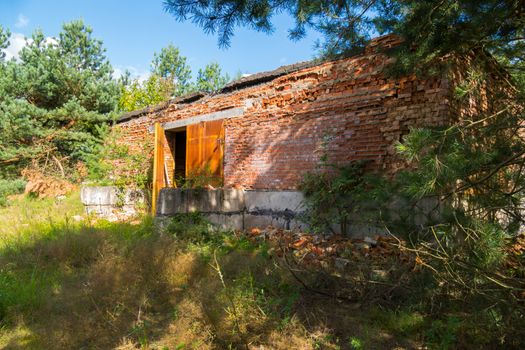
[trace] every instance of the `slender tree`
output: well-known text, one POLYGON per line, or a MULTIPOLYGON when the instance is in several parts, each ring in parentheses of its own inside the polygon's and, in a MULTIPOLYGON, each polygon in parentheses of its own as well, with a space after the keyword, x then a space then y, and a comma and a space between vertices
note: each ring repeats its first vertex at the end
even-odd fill
POLYGON ((10 34, 9 30, 4 29, 0 24, 0 61, 4 60, 6 55, 4 51, 9 45, 9 40, 10 34))
POLYGON ((218 91, 226 85, 230 80, 229 74, 222 74, 222 70, 218 63, 214 62, 207 65, 203 69, 199 69, 196 80, 195 85, 195 90, 212 93, 218 91))
POLYGON ((160 53, 154 53, 153 60, 151 66, 151 73, 169 81, 173 85, 174 89, 172 95, 175 96, 181 96, 191 91, 191 69, 187 62, 187 58, 181 55, 180 50, 171 44, 166 47, 161 49, 160 53))

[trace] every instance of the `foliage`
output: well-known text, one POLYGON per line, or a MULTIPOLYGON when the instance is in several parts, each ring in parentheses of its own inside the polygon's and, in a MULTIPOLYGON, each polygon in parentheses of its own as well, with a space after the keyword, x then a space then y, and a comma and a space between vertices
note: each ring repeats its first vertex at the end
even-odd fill
POLYGON ((434 321, 426 332, 425 337, 427 342, 431 347, 433 349, 440 350, 444 350, 449 349, 455 345, 457 341, 456 336, 457 338, 458 329, 461 324, 461 320, 456 317, 450 316, 444 321, 439 319, 434 321))
POLYGON ((305 197, 305 202, 306 210, 305 217, 312 229, 318 232, 323 232, 332 231, 331 225, 335 224, 339 224, 341 233, 348 234, 348 225, 351 219, 352 214, 357 213, 358 194, 364 190, 363 185, 363 164, 359 162, 355 162, 344 166, 328 165, 323 165, 322 170, 313 172, 306 173, 299 187, 305 197))
POLYGON ((177 238, 183 240, 190 242, 207 242, 211 240, 214 228, 200 213, 196 212, 195 213, 183 214, 178 214, 173 217, 168 225, 166 230, 177 238))
MULTIPOLYGON (((106 131, 115 109, 119 94, 118 86, 112 78, 112 69, 105 55, 105 51, 100 40, 93 38, 92 29, 79 20, 64 24, 58 38, 49 39, 40 31, 35 31, 25 47, 21 50, 19 60, 0 61, 0 132, 3 136, 0 142, 0 159, 3 177, 11 177, 19 175, 21 169, 31 164, 44 164, 55 158, 58 167, 73 167, 76 162, 84 160, 96 149, 106 131)), ((7 36, 5 31, 0 31, 0 46, 5 46, 7 36)))
POLYGON ((141 82, 137 79, 131 80, 129 74, 121 78, 122 93, 119 103, 120 110, 131 111, 136 110, 167 101, 171 98, 187 94, 196 91, 211 93, 220 90, 230 79, 227 73, 223 75, 220 66, 216 63, 210 63, 203 69, 199 69, 197 77, 195 81, 191 80, 192 71, 187 62, 187 58, 181 55, 180 50, 171 44, 167 47, 162 49, 160 53, 154 53, 154 57, 151 64, 151 74, 145 81, 141 82))
POLYGON ((171 84, 173 84, 172 96, 180 96, 192 91, 191 80, 191 69, 187 63, 187 58, 181 55, 179 49, 170 44, 166 47, 161 49, 160 53, 154 53, 151 70, 152 74, 166 80, 171 84))
POLYGON ((213 93, 218 91, 224 87, 230 80, 230 78, 228 74, 223 75, 220 67, 218 63, 214 62, 209 64, 203 69, 199 69, 197 77, 195 84, 195 90, 203 92, 213 93))
POLYGON ((178 184, 182 184, 182 189, 203 189, 208 188, 211 186, 221 187, 223 179, 218 177, 212 172, 210 164, 207 163, 202 166, 191 170, 186 177, 177 181, 178 184))
POLYGON ((377 33, 396 33, 404 37, 407 41, 397 49, 398 64, 408 70, 418 66, 425 70, 424 63, 435 62, 449 53, 464 54, 475 48, 482 48, 498 56, 507 57, 509 63, 514 66, 523 61, 525 49, 523 38, 523 3, 518 0, 505 1, 493 0, 373 0, 369 1, 355 0, 336 1, 328 0, 311 2, 299 1, 253 1, 249 2, 236 0, 221 1, 213 0, 194 2, 189 2, 182 0, 164 0, 165 9, 180 21, 190 20, 200 26, 208 33, 218 33, 220 46, 228 46, 236 28, 242 26, 270 34, 274 28, 272 21, 274 15, 284 12, 289 14, 295 21, 294 27, 289 30, 289 38, 298 40, 307 34, 307 29, 312 29, 321 33, 325 40, 320 45, 321 52, 328 57, 351 54, 363 49, 370 36, 377 33))
POLYGON ((305 174, 297 188, 303 192, 305 198, 304 202, 306 210, 302 218, 315 232, 333 232, 332 225, 337 224, 344 235, 349 233, 348 226, 351 221, 355 221, 356 213, 363 218, 363 210, 378 199, 379 192, 374 191, 374 185, 382 179, 371 173, 366 171, 367 161, 356 161, 343 164, 331 163, 328 148, 332 138, 325 134, 320 149, 322 153, 320 161, 315 170, 305 174))
POLYGON ((0 25, 0 61, 4 60, 6 55, 4 51, 3 50, 7 48, 9 44, 10 31, 5 29, 0 25))
POLYGON ((137 79, 133 80, 127 85, 123 85, 122 92, 119 103, 119 109, 126 111, 131 111, 136 110, 161 103, 169 100, 172 96, 174 88, 174 85, 172 81, 163 78, 155 74, 151 74, 146 81, 141 82, 137 79))
POLYGON ((146 140, 130 145, 119 141, 121 136, 121 130, 116 126, 104 136, 104 141, 86 160, 88 171, 87 179, 96 184, 101 185, 114 185, 121 188, 126 187, 144 189, 148 189, 151 182, 152 171, 151 162, 151 157, 153 145, 146 140))
POLYGON ((24 190, 26 183, 23 179, 0 179, 0 207, 5 206, 8 202, 7 196, 21 193, 24 190))

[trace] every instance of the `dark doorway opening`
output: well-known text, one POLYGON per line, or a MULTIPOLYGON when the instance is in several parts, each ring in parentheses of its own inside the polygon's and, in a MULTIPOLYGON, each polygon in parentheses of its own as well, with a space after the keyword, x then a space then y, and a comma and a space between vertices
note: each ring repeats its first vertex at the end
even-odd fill
POLYGON ((166 131, 166 137, 170 148, 171 154, 174 164, 172 171, 172 179, 174 184, 178 187, 182 185, 185 179, 186 175, 186 149, 187 135, 186 128, 172 131, 166 131))

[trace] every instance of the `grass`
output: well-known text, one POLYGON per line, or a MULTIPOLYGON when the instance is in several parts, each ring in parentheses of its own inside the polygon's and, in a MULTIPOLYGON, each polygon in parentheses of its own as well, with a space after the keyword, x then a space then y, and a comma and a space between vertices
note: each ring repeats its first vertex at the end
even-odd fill
POLYGON ((0 210, 0 220, 5 223, 0 230, 0 349, 273 349, 371 349, 416 348, 421 345, 426 333, 436 338, 441 330, 456 327, 448 322, 431 334, 424 329, 425 319, 417 313, 383 310, 372 307, 363 308, 306 292, 265 244, 255 244, 231 232, 218 232, 198 216, 181 216, 174 219, 163 234, 156 233, 151 217, 142 218, 138 224, 95 221, 84 217, 77 194, 62 201, 20 199, 11 206, 0 210))

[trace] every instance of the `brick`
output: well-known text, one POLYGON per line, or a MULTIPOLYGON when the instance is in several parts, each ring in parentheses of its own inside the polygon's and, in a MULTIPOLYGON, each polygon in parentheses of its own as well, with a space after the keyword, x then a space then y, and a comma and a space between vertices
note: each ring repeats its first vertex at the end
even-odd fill
MULTIPOLYGON (((408 131, 410 127, 431 126, 440 126, 448 124, 453 111, 466 116, 472 115, 476 108, 487 108, 488 99, 472 101, 470 106, 460 106, 452 99, 453 83, 450 79, 461 80, 465 70, 457 69, 454 74, 422 80, 414 76, 403 77, 397 80, 387 78, 380 72, 389 60, 374 47, 368 47, 365 55, 324 63, 285 75, 268 82, 213 96, 208 96, 194 102, 168 106, 163 110, 139 116, 118 124, 123 129, 121 142, 133 145, 145 139, 153 144, 153 135, 147 131, 156 121, 163 123, 180 121, 233 108, 244 108, 244 115, 225 120, 224 181, 225 187, 241 186, 248 189, 296 189, 299 181, 306 172, 315 168, 324 152, 321 147, 326 137, 330 139, 328 148, 331 162, 342 163, 354 160, 368 159, 373 161, 372 168, 388 173, 393 173, 403 166, 403 161, 395 154, 394 146, 408 131)), ((387 41, 387 46, 396 43, 387 41)))

